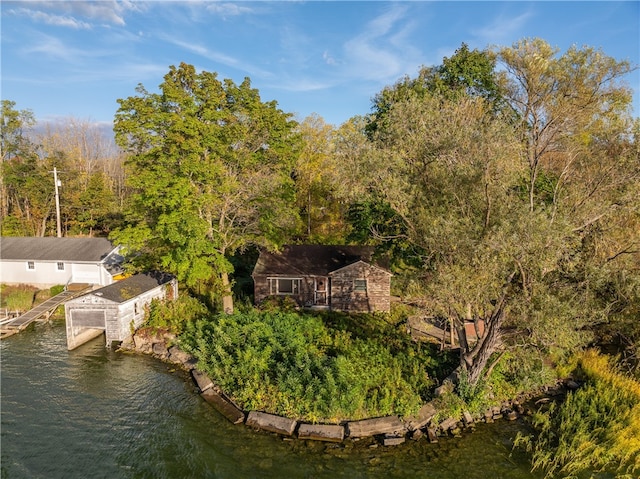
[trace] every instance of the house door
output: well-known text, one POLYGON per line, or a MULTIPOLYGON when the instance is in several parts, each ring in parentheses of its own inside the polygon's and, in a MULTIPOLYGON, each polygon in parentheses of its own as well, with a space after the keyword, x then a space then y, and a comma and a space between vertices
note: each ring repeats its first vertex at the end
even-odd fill
POLYGON ((315 278, 314 305, 327 305, 327 278, 315 278))

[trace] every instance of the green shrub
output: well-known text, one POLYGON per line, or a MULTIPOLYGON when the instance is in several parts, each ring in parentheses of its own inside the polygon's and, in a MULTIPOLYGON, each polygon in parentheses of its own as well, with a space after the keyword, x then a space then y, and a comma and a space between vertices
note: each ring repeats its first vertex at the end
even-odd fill
POLYGON ((187 295, 182 295, 173 301, 161 301, 156 299, 152 300, 148 307, 146 318, 144 326, 156 330, 165 330, 178 335, 183 332, 187 324, 194 321, 199 318, 206 317, 209 313, 205 305, 196 299, 187 295))
POLYGON ((435 362, 428 354, 429 348, 422 349, 410 342, 404 345, 406 349, 400 352, 377 339, 354 338, 348 331, 330 328, 324 323, 325 315, 301 314, 292 312, 251 310, 228 315, 223 314, 189 323, 181 339, 181 346, 198 359, 200 368, 207 372, 218 385, 245 409, 266 411, 306 420, 337 422, 343 419, 355 419, 392 414, 409 414, 415 412, 430 393, 434 382, 425 371, 435 362))
POLYGON ((261 301, 259 307, 262 310, 270 312, 275 312, 280 311, 289 312, 296 311, 299 307, 295 300, 288 296, 268 296, 261 301))
POLYGON ((446 392, 434 400, 434 405, 437 411, 436 416, 432 419, 433 423, 438 424, 444 420, 451 417, 456 418, 460 418, 465 410, 469 409, 468 404, 457 394, 453 392, 446 392))
POLYGON ((52 286, 50 289, 50 294, 52 297, 57 295, 63 292, 65 288, 65 286, 63 285, 55 285, 57 286, 52 286))
POLYGON ((506 352, 499 357, 491 375, 485 383, 487 395, 497 402, 515 398, 520 393, 539 389, 540 387, 554 383, 557 376, 553 368, 545 362, 545 358, 541 352, 532 348, 523 348, 506 352))

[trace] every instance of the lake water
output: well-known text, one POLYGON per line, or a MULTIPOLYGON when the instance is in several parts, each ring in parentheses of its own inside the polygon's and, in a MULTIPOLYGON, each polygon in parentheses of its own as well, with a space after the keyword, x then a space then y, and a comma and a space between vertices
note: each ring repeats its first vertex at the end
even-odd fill
POLYGON ((512 438, 525 426, 518 422, 498 421, 493 424, 479 424, 475 432, 431 444, 425 438, 393 447, 365 447, 351 443, 346 446, 286 439, 254 431, 242 425, 233 426, 200 397, 189 375, 153 358, 104 349, 104 338, 99 338, 73 351, 67 351, 64 322, 58 319, 51 323, 39 324, 0 342, 1 429, 0 443, 1 477, 9 479, 164 478, 282 478, 337 479, 341 478, 518 479, 541 478, 543 474, 531 473, 525 455, 512 451, 512 438))

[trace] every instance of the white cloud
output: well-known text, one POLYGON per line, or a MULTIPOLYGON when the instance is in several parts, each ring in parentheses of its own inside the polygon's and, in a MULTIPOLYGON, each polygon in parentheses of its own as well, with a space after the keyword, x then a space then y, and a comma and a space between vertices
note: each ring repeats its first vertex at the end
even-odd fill
POLYGON ((336 86, 333 83, 307 79, 303 78, 292 78, 286 79, 279 78, 278 83, 268 85, 272 88, 292 92, 307 92, 324 90, 336 86))
POLYGON ((525 12, 513 17, 502 14, 498 15, 491 23, 482 28, 470 30, 482 44, 493 45, 498 44, 510 39, 518 36, 520 31, 522 31, 525 24, 532 16, 532 12, 525 12))
POLYGON ((327 65, 331 65, 332 66, 337 65, 337 61, 336 60, 328 51, 324 51, 323 54, 323 59, 327 65))
POLYGON ((418 50, 410 45, 407 38, 413 27, 413 22, 407 19, 407 7, 394 4, 389 10, 368 23, 364 31, 344 44, 345 53, 348 58, 348 64, 352 66, 350 74, 361 79, 386 82, 405 74, 409 64, 413 68, 419 55, 418 50))
POLYGON ((144 4, 131 1, 102 0, 98 1, 56 1, 51 0, 45 1, 22 2, 20 10, 32 13, 27 14, 36 21, 49 20, 45 23, 74 28, 90 28, 90 24, 86 20, 121 26, 125 25, 124 14, 129 11, 140 11, 144 10, 144 4), (51 23, 55 21, 59 23, 51 23))
POLYGON ((192 42, 181 41, 181 40, 170 37, 165 37, 164 39, 169 42, 184 49, 201 56, 225 65, 230 66, 237 67, 239 63, 235 58, 217 52, 211 51, 204 46, 196 44, 192 42))
POLYGON ((206 8, 209 12, 213 13, 222 17, 223 18, 230 16, 237 16, 239 15, 253 13, 253 9, 240 2, 221 2, 215 1, 208 4, 206 8))
POLYGON ((78 29, 90 29, 91 25, 88 23, 69 16, 58 15, 36 10, 32 10, 25 8, 18 9, 13 9, 8 12, 9 14, 28 17, 35 22, 56 26, 78 29))
POLYGON ((247 63, 225 54, 208 49, 206 46, 192 42, 183 41, 170 36, 164 36, 164 40, 186 50, 223 65, 237 69, 245 72, 252 76, 258 76, 264 78, 273 77, 272 73, 255 66, 255 65, 247 63))
POLYGON ((41 54, 50 59, 54 59, 61 60, 68 63, 77 61, 79 57, 86 56, 86 53, 79 49, 70 47, 57 38, 49 35, 39 34, 40 35, 32 38, 32 44, 22 47, 22 52, 26 54, 41 54))

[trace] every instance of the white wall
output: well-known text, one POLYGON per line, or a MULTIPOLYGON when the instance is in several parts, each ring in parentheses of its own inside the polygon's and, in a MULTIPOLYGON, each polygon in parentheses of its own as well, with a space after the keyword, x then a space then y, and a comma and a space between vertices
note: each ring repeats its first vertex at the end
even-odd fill
POLYGON ((94 284, 104 286, 111 284, 113 280, 111 275, 102 264, 76 264, 64 261, 64 270, 58 270, 57 262, 45 261, 34 261, 35 269, 31 270, 27 268, 28 261, 6 261, 0 261, 0 283, 11 284, 26 284, 41 288, 47 288, 56 285, 65 285, 69 282, 94 284))
POLYGON ((75 283, 81 283, 98 284, 102 286, 106 286, 108 284, 103 284, 101 277, 100 271, 100 267, 95 264, 71 264, 72 274, 72 281, 75 283))
POLYGON ((7 284, 23 284, 32 285, 36 287, 45 288, 57 285, 63 285, 67 283, 71 277, 72 273, 71 263, 64 263, 64 270, 57 270, 57 262, 34 262, 35 269, 30 271, 27 267, 27 261, 0 261, 0 282, 7 284))

